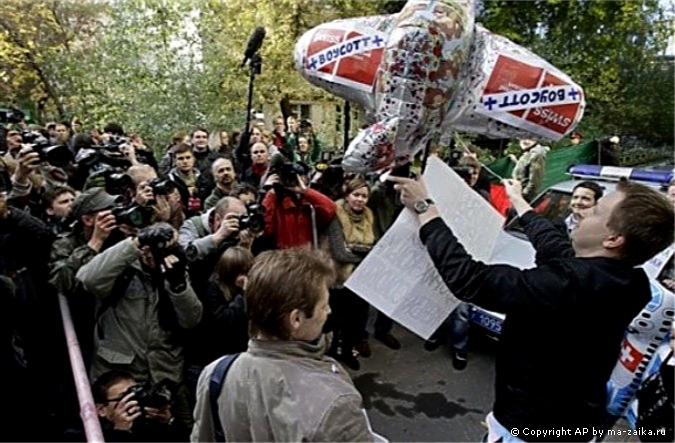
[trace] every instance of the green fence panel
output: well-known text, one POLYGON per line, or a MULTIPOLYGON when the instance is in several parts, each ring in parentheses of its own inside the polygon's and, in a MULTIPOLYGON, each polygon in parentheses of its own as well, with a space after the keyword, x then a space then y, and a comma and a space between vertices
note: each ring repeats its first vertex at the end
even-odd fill
MULTIPOLYGON (((555 184, 570 179, 566 172, 569 166, 577 164, 591 164, 595 162, 597 158, 597 151, 592 141, 584 144, 559 149, 549 152, 546 159, 546 166, 544 178, 542 186, 542 190, 547 188, 555 184)), ((506 157, 502 157, 486 166, 496 174, 504 178, 510 178, 515 165, 506 157)), ((492 176, 492 180, 497 182, 496 177, 492 176)))

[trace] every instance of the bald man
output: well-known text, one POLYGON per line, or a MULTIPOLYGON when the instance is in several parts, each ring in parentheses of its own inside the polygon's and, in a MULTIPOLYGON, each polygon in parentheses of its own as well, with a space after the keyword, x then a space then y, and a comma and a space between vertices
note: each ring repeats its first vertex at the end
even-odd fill
POLYGON ((228 196, 233 189, 237 184, 235 176, 235 171, 233 163, 229 158, 217 158, 212 165, 211 171, 216 185, 209 197, 205 201, 204 206, 204 210, 208 210, 216 206, 216 205, 221 198, 228 196))

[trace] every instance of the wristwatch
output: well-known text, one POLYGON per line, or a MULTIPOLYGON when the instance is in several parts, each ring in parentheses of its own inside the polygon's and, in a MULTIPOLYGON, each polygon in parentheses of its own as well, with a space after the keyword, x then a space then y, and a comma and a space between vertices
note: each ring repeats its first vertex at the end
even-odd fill
POLYGON ((424 200, 420 200, 414 203, 413 208, 415 212, 419 215, 426 213, 430 206, 435 204, 435 202, 430 198, 428 198, 424 200))

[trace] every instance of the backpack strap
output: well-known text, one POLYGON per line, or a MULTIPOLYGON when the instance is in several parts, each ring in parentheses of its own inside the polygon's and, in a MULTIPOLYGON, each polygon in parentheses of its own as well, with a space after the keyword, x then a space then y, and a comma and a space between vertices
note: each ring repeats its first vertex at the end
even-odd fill
POLYGON ((234 361, 239 357, 240 353, 225 355, 217 364, 210 378, 209 387, 209 399, 211 414, 215 432, 215 441, 221 443, 226 441, 224 432, 218 412, 218 400, 228 371, 234 361))

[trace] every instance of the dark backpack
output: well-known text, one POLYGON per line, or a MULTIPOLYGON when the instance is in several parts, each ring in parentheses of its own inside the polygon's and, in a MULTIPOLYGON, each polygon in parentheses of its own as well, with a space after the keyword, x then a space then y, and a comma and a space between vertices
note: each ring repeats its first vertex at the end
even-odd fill
POLYGON ((239 357, 240 353, 225 355, 217 364, 210 378, 209 385, 209 399, 211 414, 215 432, 215 441, 221 443, 226 442, 224 433, 218 412, 218 397, 219 397, 228 371, 234 361, 239 357))

